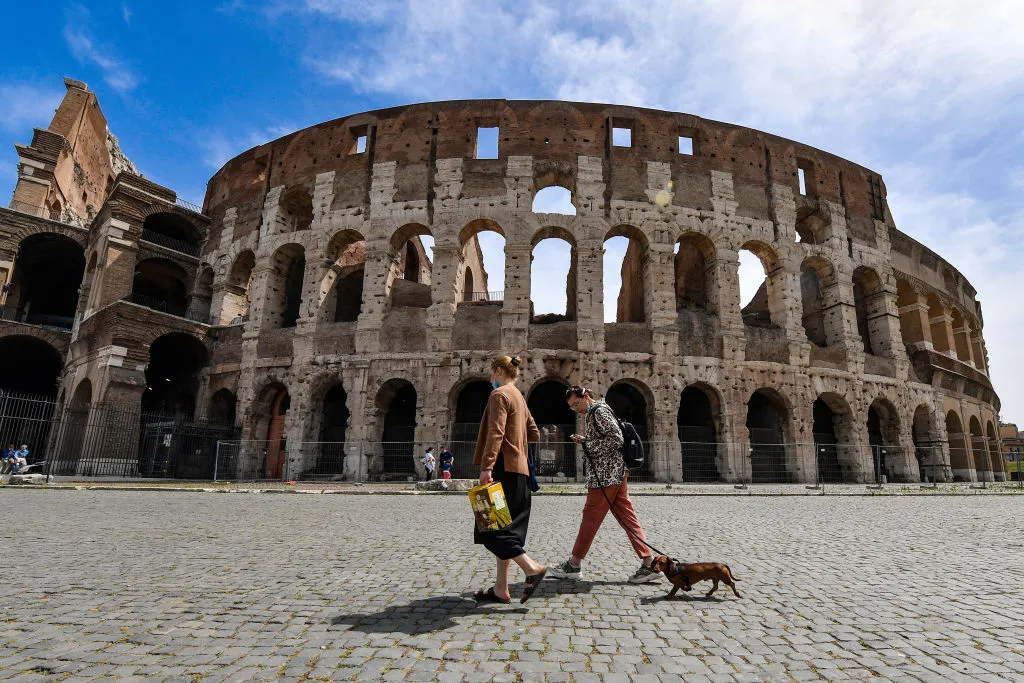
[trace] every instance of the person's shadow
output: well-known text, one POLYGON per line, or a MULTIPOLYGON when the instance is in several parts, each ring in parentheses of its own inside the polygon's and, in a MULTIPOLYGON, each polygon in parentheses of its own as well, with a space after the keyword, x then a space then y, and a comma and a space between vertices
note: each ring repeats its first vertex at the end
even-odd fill
POLYGON ((589 593, 594 585, 616 582, 578 582, 550 581, 542 584, 527 605, 519 605, 518 592, 513 588, 513 601, 509 605, 494 603, 478 603, 469 592, 459 595, 446 595, 414 600, 408 603, 389 606, 378 612, 338 614, 330 619, 331 626, 349 626, 349 630, 367 633, 403 633, 409 635, 417 635, 445 630, 458 625, 454 618, 490 612, 505 614, 524 614, 529 612, 529 607, 543 600, 545 594, 576 594, 589 593))

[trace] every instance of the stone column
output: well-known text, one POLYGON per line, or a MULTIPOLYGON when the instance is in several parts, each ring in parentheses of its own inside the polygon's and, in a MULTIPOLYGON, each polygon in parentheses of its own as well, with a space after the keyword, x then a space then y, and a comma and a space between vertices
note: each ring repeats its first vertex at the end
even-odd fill
POLYGON ((603 271, 603 257, 604 253, 603 240, 581 240, 576 246, 576 321, 578 350, 582 352, 604 352, 603 271))
POLYGON ((504 299, 501 313, 502 325, 502 345, 505 353, 515 353, 527 350, 530 316, 530 272, 532 256, 532 247, 528 244, 515 244, 507 241, 505 248, 505 272, 504 299))
POLYGON ((367 243, 363 288, 363 305, 357 324, 356 340, 355 344, 357 353, 371 353, 380 351, 380 334, 383 327, 384 319, 390 307, 389 297, 393 278, 394 263, 390 251, 384 244, 376 243, 367 243))
POLYGON ((738 269, 739 265, 738 254, 735 250, 719 249, 714 263, 709 265, 712 276, 711 283, 716 299, 714 303, 723 340, 722 357, 726 362, 742 362, 745 357, 746 340, 740 305, 740 294, 738 269))
POLYGON ((434 260, 432 265, 431 284, 432 303, 428 313, 427 326, 427 339, 428 349, 432 352, 443 352, 450 351, 452 347, 452 334, 455 322, 455 314, 458 303, 458 277, 462 267, 463 259, 462 248, 453 244, 435 244, 433 251, 434 260))
POLYGON ((246 333, 258 334, 263 328, 268 298, 270 281, 274 274, 275 269, 271 261, 272 256, 264 256, 259 259, 253 270, 252 297, 250 305, 250 314, 249 319, 245 326, 246 333))

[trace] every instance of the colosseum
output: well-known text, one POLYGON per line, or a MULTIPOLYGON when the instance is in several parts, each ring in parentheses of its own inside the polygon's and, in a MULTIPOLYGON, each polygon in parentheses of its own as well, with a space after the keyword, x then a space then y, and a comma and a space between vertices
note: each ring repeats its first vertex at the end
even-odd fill
POLYGON ((539 462, 550 476, 575 477, 579 455, 563 443, 576 421, 563 402, 567 384, 586 384, 637 426, 650 451, 643 475, 657 481, 747 483, 998 481, 1007 478, 997 432, 999 403, 989 378, 981 309, 975 290, 950 262, 896 229, 880 174, 829 153, 763 132, 680 113, 594 103, 489 100, 432 102, 354 114, 301 130, 236 155, 210 179, 202 208, 139 175, 110 133, 93 91, 66 78, 67 93, 47 129, 35 129, 30 145, 18 145, 19 177, 9 211, 0 209, 0 282, 4 282, 0 380, 8 402, 0 435, 5 442, 32 434, 35 454, 63 473, 209 477, 214 457, 222 475, 264 477, 362 479, 414 476, 423 447, 455 443, 459 476, 472 474, 463 446, 474 439, 487 391, 488 360, 501 351, 525 357, 520 385, 544 434, 539 462), (564 315, 536 315, 530 274, 534 251, 543 240, 561 240, 570 254, 564 315), (604 258, 608 239, 627 240, 615 321, 605 320, 604 258), (763 264, 764 281, 748 304, 741 305, 738 266, 744 250, 763 264), (487 231, 504 240, 504 274, 486 272, 478 235, 487 231), (556 186, 568 191, 574 213, 534 212, 536 193, 556 186), (497 134, 496 151, 477 144, 487 132, 497 134))

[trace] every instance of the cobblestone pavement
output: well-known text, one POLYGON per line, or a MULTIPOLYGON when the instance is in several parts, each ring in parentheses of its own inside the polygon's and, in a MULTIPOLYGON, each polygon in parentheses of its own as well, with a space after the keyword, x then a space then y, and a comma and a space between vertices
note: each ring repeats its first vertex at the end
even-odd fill
MULTIPOLYGON (((0 556, 6 578, 0 587, 0 678, 15 680, 83 680, 105 677, 211 680, 285 679, 451 681, 528 680, 573 681, 840 680, 1024 680, 1024 498, 1003 496, 887 497, 637 497, 636 506, 652 542, 686 559, 726 561, 740 580, 741 600, 724 594, 703 600, 700 583, 690 599, 666 601, 667 582, 633 586, 623 581, 638 565, 623 534, 609 519, 584 567, 589 580, 578 584, 547 580, 527 606, 476 606, 468 594, 493 580, 493 559, 471 541, 468 502, 460 496, 301 495, 0 489, 0 556)), ((535 499, 529 547, 535 558, 552 563, 563 559, 574 537, 584 499, 554 496, 535 499)))

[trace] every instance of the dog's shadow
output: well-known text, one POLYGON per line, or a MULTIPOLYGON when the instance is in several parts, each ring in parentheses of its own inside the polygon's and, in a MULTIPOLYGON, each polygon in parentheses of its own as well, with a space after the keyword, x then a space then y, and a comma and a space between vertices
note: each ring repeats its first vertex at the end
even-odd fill
POLYGON ((651 605, 664 602, 669 604, 678 602, 683 603, 719 603, 724 602, 726 598, 720 597, 716 595, 710 596, 701 595, 693 596, 686 594, 678 594, 672 598, 668 598, 668 594, 663 594, 656 596, 641 598, 640 603, 646 605, 651 605))

